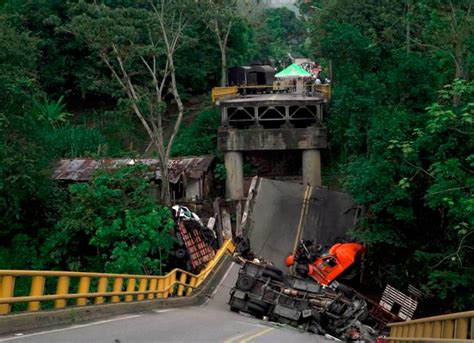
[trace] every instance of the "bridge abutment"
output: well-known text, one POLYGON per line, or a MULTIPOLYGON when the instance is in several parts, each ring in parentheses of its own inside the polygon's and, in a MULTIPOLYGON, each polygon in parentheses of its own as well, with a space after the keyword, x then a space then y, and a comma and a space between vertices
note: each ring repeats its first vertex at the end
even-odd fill
MULTIPOLYGON (((326 128, 323 124, 323 104, 326 100, 321 96, 306 96, 295 94, 261 94, 224 100, 220 100, 221 124, 218 134, 218 147, 224 154, 227 174, 226 183, 226 198, 232 200, 240 200, 244 197, 243 174, 243 153, 249 153, 259 151, 290 151, 302 154, 302 183, 317 187, 321 186, 321 162, 320 149, 327 148, 327 137, 326 128)), ((281 161, 274 161, 276 165, 281 161)))

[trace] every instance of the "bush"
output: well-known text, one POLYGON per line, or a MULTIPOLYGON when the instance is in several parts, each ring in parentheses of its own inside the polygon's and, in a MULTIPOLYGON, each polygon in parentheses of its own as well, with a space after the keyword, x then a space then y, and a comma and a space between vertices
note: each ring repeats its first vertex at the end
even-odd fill
POLYGON ((174 224, 169 209, 157 204, 150 181, 151 174, 148 166, 139 165, 125 167, 113 172, 103 170, 98 172, 90 183, 76 184, 69 187, 70 201, 62 212, 61 217, 50 237, 42 248, 42 255, 49 264, 72 270, 94 270, 120 273, 149 274, 160 274, 175 239, 170 233, 174 224))
POLYGON ((100 153, 100 149, 105 149, 107 142, 105 138, 97 129, 89 128, 81 126, 66 125, 61 127, 44 132, 43 138, 46 146, 48 146, 54 157, 69 158, 74 158, 94 155, 100 153))
POLYGON ((217 109, 214 107, 205 110, 198 114, 194 121, 189 126, 183 126, 179 132, 173 145, 172 154, 174 156, 187 156, 191 155, 216 154, 217 142, 217 132, 220 122, 220 117, 217 109))

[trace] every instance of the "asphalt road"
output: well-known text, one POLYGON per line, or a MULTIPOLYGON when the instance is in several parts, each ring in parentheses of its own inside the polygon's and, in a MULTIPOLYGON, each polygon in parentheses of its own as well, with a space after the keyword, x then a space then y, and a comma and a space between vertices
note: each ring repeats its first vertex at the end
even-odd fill
POLYGON ((18 333, 0 337, 0 342, 13 342, 17 343, 36 342, 96 342, 119 343, 142 342, 223 342, 227 343, 248 342, 272 343, 279 342, 309 342, 316 343, 329 341, 319 336, 301 332, 293 328, 279 326, 274 323, 259 320, 251 316, 231 312, 227 304, 229 291, 235 283, 238 269, 238 265, 233 265, 224 279, 206 304, 199 306, 171 309, 166 309, 128 315, 83 324, 51 329, 45 331, 18 333))

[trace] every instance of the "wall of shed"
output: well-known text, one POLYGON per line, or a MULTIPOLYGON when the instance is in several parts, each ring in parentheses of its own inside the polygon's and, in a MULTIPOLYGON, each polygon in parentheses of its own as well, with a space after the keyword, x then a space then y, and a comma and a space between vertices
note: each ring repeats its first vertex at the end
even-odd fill
POLYGON ((203 197, 201 186, 201 179, 190 179, 190 177, 187 181, 185 195, 186 200, 198 199, 202 199, 203 197))

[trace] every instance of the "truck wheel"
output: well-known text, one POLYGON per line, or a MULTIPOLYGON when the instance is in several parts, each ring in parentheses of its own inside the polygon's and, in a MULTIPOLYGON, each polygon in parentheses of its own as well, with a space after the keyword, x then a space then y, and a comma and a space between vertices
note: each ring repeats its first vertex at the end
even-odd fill
POLYGON ((242 275, 239 275, 236 285, 239 289, 246 291, 250 290, 253 286, 255 281, 254 278, 249 275, 245 274, 240 274, 242 275))
POLYGON ((283 275, 283 271, 278 268, 271 265, 266 265, 265 268, 265 270, 272 271, 276 273, 276 274, 283 275))
POLYGON ((187 254, 187 253, 186 249, 182 248, 181 248, 177 250, 176 250, 175 254, 176 258, 181 259, 185 258, 187 254))
POLYGON ((262 272, 262 276, 271 278, 272 279, 278 281, 283 281, 283 276, 279 274, 272 270, 265 270, 262 272))
POLYGON ((277 281, 283 281, 283 272, 279 269, 275 267, 269 265, 268 264, 262 272, 262 276, 267 277, 268 277, 277 281))
POLYGON ((258 318, 262 318, 268 311, 268 305, 265 303, 260 301, 254 300, 252 300, 248 302, 247 307, 250 313, 251 313, 258 318))

